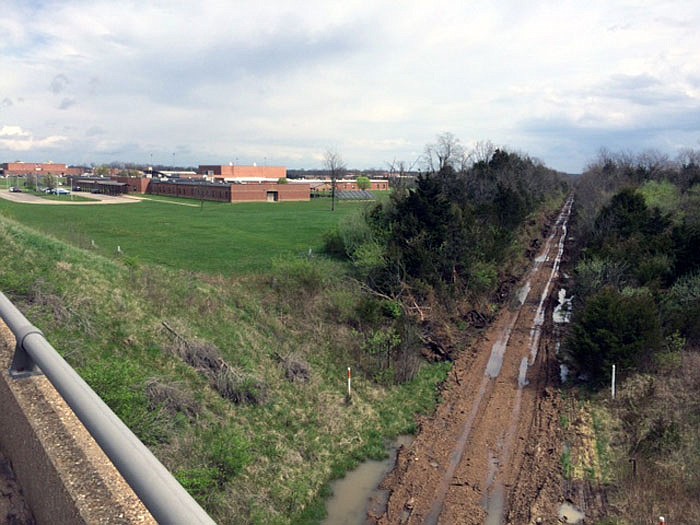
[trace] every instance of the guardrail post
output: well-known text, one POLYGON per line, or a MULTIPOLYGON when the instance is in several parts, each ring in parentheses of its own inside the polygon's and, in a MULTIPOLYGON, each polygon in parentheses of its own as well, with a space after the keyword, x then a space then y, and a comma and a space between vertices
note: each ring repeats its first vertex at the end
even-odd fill
POLYGON ((43 338, 43 333, 37 328, 26 320, 23 315, 17 311, 9 300, 2 294, 0 294, 0 309, 4 313, 3 318, 14 335, 16 340, 16 346, 9 372, 10 376, 15 379, 19 379, 30 376, 43 374, 35 361, 27 351, 24 346, 24 342, 27 336, 34 334, 40 334, 43 338))

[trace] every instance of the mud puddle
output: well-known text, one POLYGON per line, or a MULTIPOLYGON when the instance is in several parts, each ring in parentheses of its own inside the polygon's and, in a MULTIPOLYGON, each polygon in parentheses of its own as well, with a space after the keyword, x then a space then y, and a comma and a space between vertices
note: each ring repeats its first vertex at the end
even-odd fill
POLYGON ((400 446, 409 446, 413 440, 414 436, 400 436, 389 447, 389 457, 383 461, 367 460, 341 478, 331 483, 332 496, 326 502, 327 517, 321 525, 364 525, 368 523, 367 516, 368 511, 377 507, 380 512, 385 505, 388 498, 388 491, 378 490, 378 485, 394 466, 397 451, 400 446))

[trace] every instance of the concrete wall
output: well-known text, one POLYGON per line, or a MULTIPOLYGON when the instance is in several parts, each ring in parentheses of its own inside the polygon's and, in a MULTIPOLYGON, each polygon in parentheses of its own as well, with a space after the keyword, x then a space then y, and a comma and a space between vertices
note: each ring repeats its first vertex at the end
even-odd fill
POLYGON ((60 396, 44 376, 36 376, 19 380, 11 378, 8 372, 14 350, 14 336, 0 319, 0 363, 2 371, 0 381, 0 448, 10 460, 25 497, 38 525, 129 524, 155 524, 154 520, 60 396))

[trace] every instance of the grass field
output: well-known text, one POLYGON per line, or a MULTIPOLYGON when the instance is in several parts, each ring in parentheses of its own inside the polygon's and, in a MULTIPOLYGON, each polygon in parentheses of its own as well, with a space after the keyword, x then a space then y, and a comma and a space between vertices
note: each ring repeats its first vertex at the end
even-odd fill
POLYGON ((353 202, 339 202, 334 213, 330 211, 330 202, 326 199, 288 203, 250 203, 232 204, 199 201, 150 198, 139 203, 105 206, 43 206, 11 203, 0 199, 0 213, 78 247, 90 248, 103 255, 116 255, 118 245, 124 256, 140 261, 159 264, 174 268, 216 274, 243 274, 265 272, 273 258, 319 251, 324 233, 344 217, 366 204, 353 202), (188 204, 191 206, 173 205, 174 203, 188 204))

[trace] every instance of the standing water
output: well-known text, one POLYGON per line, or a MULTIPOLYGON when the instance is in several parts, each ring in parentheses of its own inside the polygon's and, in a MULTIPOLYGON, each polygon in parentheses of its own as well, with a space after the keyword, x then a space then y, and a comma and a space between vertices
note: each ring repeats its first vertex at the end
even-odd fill
POLYGON ((407 446, 412 442, 414 436, 399 436, 396 441, 389 449, 389 458, 381 461, 369 460, 362 463, 354 470, 349 472, 342 478, 332 482, 331 487, 333 494, 326 503, 327 516, 321 525, 366 525, 370 500, 380 500, 388 498, 388 494, 384 494, 377 488, 382 479, 387 475, 394 465, 398 448, 402 445, 407 446))

